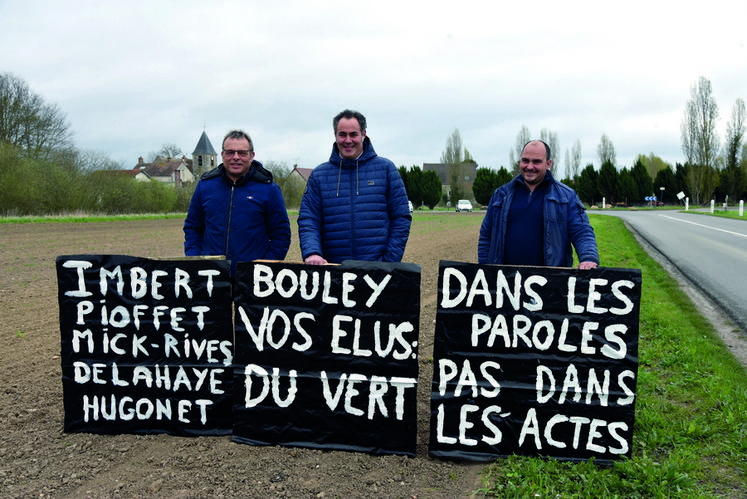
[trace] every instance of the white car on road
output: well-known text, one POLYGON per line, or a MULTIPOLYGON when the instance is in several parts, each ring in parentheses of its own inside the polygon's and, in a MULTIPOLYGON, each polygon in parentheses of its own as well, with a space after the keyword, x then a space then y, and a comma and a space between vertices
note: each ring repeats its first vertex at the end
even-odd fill
POLYGON ((467 211, 467 212, 471 212, 473 208, 471 202, 468 200, 458 200, 457 204, 456 205, 456 212, 467 211))

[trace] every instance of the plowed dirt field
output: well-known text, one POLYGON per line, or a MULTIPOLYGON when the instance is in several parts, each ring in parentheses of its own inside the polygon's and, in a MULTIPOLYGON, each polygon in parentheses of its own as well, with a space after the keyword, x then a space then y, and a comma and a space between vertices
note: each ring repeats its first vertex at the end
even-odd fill
MULTIPOLYGON (((84 223, 0 224, 0 438, 0 496, 7 497, 469 497, 480 485, 479 466, 428 458, 429 406, 438 265, 439 260, 476 262, 478 232, 483 213, 448 213, 421 216, 414 221, 404 260, 421 265, 420 381, 418 388, 418 445, 416 458, 393 456, 378 457, 357 453, 276 447, 256 447, 231 442, 230 436, 185 438, 166 435, 122 435, 68 434, 63 431, 64 413, 60 358, 60 337, 55 260, 61 254, 122 254, 150 258, 175 258, 183 256, 182 219, 84 223), (470 217, 470 222, 455 224, 456 217, 470 217)), ((300 261, 295 221, 292 217, 293 239, 287 261, 300 261)))

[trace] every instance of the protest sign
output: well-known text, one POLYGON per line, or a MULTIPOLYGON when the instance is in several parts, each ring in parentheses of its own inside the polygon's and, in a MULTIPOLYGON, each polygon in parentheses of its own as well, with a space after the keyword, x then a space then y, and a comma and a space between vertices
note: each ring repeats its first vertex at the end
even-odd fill
POLYGON ((379 454, 415 455, 416 438, 416 398, 420 295, 420 267, 416 265, 354 261, 336 265, 318 266, 273 262, 238 263, 235 296, 236 355, 234 374, 235 395, 233 441, 253 445, 280 445, 358 451, 379 454))
POLYGON ((439 457, 475 460, 487 460, 511 454, 555 457, 560 459, 610 461, 631 455, 638 357, 638 326, 642 275, 639 270, 602 268, 583 271, 563 268, 480 265, 442 261, 439 270, 438 299, 434 351, 434 375, 432 388, 430 454, 439 457))
POLYGON ((114 433, 168 433, 178 435, 206 435, 227 434, 231 431, 233 339, 229 266, 227 261, 209 260, 159 261, 120 255, 74 255, 58 257, 56 261, 60 315, 61 353, 65 415, 64 430, 69 432, 114 433))

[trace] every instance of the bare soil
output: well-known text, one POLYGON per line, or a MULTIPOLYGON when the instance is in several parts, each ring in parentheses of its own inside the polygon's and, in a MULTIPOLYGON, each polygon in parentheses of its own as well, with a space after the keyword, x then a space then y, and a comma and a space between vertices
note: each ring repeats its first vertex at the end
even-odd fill
MULTIPOLYGON (((177 437, 166 435, 100 435, 62 432, 64 416, 60 356, 60 338, 55 260, 61 254, 122 254, 151 258, 175 258, 183 256, 182 220, 163 220, 80 224, 0 224, 0 444, 0 496, 5 497, 381 497, 469 497, 480 485, 480 465, 432 459, 427 454, 433 337, 436 309, 436 288, 439 259, 476 262, 477 232, 475 228, 450 230, 448 234, 418 231, 414 225, 404 260, 421 264, 420 382, 418 389, 418 436, 417 457, 386 456, 378 457, 357 453, 276 447, 257 447, 231 442, 230 437, 177 437)), ((288 260, 301 261, 295 231, 288 260)), ((479 213, 458 216, 483 216, 479 213)))

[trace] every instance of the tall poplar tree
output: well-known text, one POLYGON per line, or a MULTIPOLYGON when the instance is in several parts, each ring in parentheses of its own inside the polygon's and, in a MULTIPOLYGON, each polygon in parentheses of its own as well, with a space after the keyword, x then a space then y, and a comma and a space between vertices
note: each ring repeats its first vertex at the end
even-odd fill
POLYGON ((745 158, 739 158, 743 151, 743 142, 745 131, 745 122, 746 116, 745 103, 740 97, 735 103, 732 109, 731 119, 727 124, 725 150, 725 165, 720 174, 720 190, 723 195, 728 197, 729 201, 735 201, 742 196, 747 186, 747 173, 743 165, 745 158))
POLYGON ((611 139, 604 133, 601 137, 599 145, 597 147, 597 154, 600 161, 600 165, 604 165, 605 163, 609 162, 615 165, 616 161, 616 154, 614 146, 611 139))
POLYGON ((681 127, 682 149, 687 162, 690 166, 687 178, 687 183, 693 203, 699 204, 708 199, 715 189, 717 180, 715 165, 719 147, 719 143, 716 127, 719 113, 717 104, 712 94, 711 83, 707 78, 701 76, 696 84, 691 87, 691 97, 687 103, 681 127))

